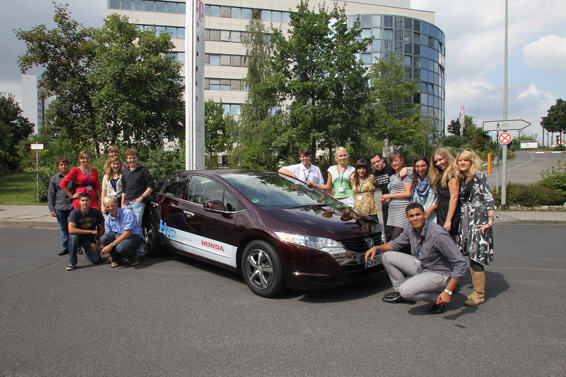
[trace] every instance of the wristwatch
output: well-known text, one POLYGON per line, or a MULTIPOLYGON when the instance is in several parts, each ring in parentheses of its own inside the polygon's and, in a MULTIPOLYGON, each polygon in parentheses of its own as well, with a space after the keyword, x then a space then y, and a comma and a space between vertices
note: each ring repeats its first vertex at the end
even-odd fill
MULTIPOLYGON (((116 247, 118 245, 114 242, 112 242, 112 245, 116 247)), ((451 293, 450 292, 450 294, 451 294, 451 293)))
POLYGON ((453 293, 453 292, 447 289, 444 289, 444 292, 448 293, 447 294, 451 296, 453 293))

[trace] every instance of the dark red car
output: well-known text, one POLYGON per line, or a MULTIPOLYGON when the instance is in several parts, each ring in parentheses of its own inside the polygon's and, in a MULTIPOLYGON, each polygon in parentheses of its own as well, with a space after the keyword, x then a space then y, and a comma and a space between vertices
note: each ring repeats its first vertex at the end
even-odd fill
POLYGON ((274 297, 286 288, 309 289, 341 285, 376 273, 383 268, 377 257, 370 267, 364 261, 365 250, 381 243, 381 226, 370 217, 361 217, 351 208, 316 189, 309 188, 302 182, 274 173, 225 170, 213 171, 185 171, 159 180, 148 206, 148 217, 144 223, 149 257, 165 247, 177 253, 209 262, 242 273, 245 281, 253 292, 263 297, 274 297))

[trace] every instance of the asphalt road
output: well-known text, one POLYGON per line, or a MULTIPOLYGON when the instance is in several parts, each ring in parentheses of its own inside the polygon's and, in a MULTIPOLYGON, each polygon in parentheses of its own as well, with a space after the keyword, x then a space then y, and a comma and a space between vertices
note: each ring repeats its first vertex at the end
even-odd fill
POLYGON ((58 257, 58 231, 44 229, 0 228, 0 376, 386 376, 566 376, 566 334, 564 325, 566 277, 566 227, 562 225, 497 225, 496 230, 496 261, 487 268, 487 302, 478 308, 463 307, 464 296, 471 291, 469 277, 463 282, 462 292, 455 295, 445 315, 427 316, 428 304, 394 305, 381 302, 381 296, 391 289, 386 273, 358 284, 331 290, 308 292, 289 292, 277 299, 263 299, 251 293, 240 276, 190 259, 166 257, 146 260, 138 268, 126 267, 112 269, 107 265, 89 266, 81 255, 78 270, 66 272, 67 257, 58 257))
MULTIPOLYGON (((541 172, 554 166, 558 166, 560 160, 563 165, 566 160, 566 153, 545 153, 537 154, 526 151, 517 151, 513 160, 507 160, 507 183, 531 184, 541 180, 541 172)), ((491 174, 488 175, 488 181, 491 188, 495 188, 497 181, 497 168, 494 166, 491 174)), ((502 161, 500 161, 499 174, 499 185, 501 185, 503 172, 502 161)))

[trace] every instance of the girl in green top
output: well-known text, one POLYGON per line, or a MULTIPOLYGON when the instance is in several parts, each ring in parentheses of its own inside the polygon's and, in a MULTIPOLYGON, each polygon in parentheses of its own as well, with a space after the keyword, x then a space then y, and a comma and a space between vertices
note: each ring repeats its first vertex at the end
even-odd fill
POLYGON ((354 194, 350 184, 350 179, 355 170, 352 166, 347 166, 348 151, 343 147, 338 147, 336 151, 336 159, 338 164, 330 167, 328 170, 328 177, 326 185, 315 185, 316 188, 330 190, 328 189, 333 189, 334 198, 343 202, 348 205, 353 207, 354 203, 354 194))

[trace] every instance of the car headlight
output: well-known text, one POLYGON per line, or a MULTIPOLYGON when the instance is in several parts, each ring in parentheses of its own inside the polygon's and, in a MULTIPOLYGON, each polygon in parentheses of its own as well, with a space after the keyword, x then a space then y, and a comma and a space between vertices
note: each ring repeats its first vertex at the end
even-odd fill
POLYGON ((336 259, 342 259, 347 257, 348 251, 340 242, 331 239, 300 234, 292 234, 284 232, 274 232, 282 241, 319 250, 327 252, 336 259))

